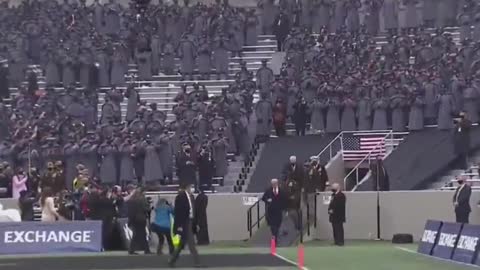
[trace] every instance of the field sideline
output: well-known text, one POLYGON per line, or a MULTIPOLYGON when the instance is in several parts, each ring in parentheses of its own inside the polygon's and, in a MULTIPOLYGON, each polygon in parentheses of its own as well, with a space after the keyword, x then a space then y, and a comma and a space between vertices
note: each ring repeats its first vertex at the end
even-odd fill
MULTIPOLYGON (((416 253, 417 244, 404 245, 395 245, 385 241, 359 241, 347 242, 345 247, 335 247, 324 241, 314 241, 305 244, 305 270, 459 270, 480 270, 480 267, 445 261, 416 253)), ((128 270, 136 269, 140 270, 169 269, 167 262, 168 256, 128 256, 125 251, 116 251, 101 253, 51 254, 27 255, 0 255, 0 270, 30 270, 34 268, 38 270, 128 270)), ((208 268, 227 270, 240 270, 244 269, 261 270, 292 270, 299 269, 294 265, 297 261, 297 247, 277 248, 277 259, 271 255, 269 248, 251 247, 245 242, 230 243, 226 242, 199 247, 200 256, 208 268)), ((193 270, 191 259, 186 251, 176 269, 193 270)))
MULTIPOLYGON (((422 255, 416 253, 417 245, 395 245, 388 242, 365 241, 346 243, 346 247, 339 247, 331 246, 323 242, 313 242, 305 244, 305 267, 309 270, 319 270, 323 269, 334 270, 411 270, 415 269, 428 270, 451 270, 480 269, 480 267, 450 262, 422 255)), ((292 261, 296 261, 297 255, 297 248, 279 248, 278 254, 292 261)))

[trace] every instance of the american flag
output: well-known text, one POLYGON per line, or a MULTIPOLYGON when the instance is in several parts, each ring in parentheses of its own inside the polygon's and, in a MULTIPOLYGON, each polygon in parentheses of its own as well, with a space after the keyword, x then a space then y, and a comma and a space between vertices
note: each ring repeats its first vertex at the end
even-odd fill
POLYGON ((371 152, 370 158, 383 157, 386 151, 385 144, 385 136, 372 135, 368 134, 355 134, 351 136, 345 136, 342 138, 343 148, 343 161, 359 161, 368 156, 369 153, 371 152))

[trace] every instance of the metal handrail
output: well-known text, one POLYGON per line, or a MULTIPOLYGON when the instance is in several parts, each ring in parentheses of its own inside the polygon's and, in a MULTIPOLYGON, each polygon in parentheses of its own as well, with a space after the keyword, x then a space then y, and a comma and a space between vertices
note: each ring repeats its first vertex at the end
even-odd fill
POLYGON ((374 130, 376 131, 368 130, 359 130, 357 131, 343 131, 341 132, 326 146, 324 148, 317 156, 317 158, 320 158, 322 154, 324 154, 327 150, 331 151, 329 153, 329 157, 330 159, 334 157, 332 150, 332 147, 335 142, 339 140, 342 145, 342 141, 344 134, 354 134, 352 135, 365 133, 378 134, 388 134, 392 132, 391 130, 374 130))
POLYGON ((389 133, 385 135, 383 139, 384 140, 383 142, 379 142, 363 159, 359 161, 355 167, 345 176, 344 181, 344 188, 348 187, 347 186, 347 181, 350 176, 355 172, 356 174, 356 184, 355 186, 359 184, 358 179, 359 175, 358 174, 358 170, 363 163, 368 159, 369 164, 370 164, 372 153, 379 149, 377 148, 386 142, 384 141, 387 140, 390 136, 392 140, 393 138, 393 131, 389 131, 389 133))
POLYGON ((330 160, 333 157, 331 148, 336 141, 340 139, 341 142, 343 135, 344 132, 340 132, 328 145, 324 147, 324 148, 317 156, 320 160, 321 155, 325 153, 328 150, 330 150, 329 154, 330 160))
POLYGON ((260 215, 260 202, 262 202, 263 201, 259 199, 256 203, 249 207, 249 208, 247 212, 247 229, 249 233, 249 236, 252 237, 253 233, 253 229, 256 225, 257 229, 260 228, 260 224, 264 217, 265 217, 265 213, 262 215, 260 215), (257 218, 256 222, 253 222, 253 213, 252 215, 253 210, 256 206, 257 214, 257 218))

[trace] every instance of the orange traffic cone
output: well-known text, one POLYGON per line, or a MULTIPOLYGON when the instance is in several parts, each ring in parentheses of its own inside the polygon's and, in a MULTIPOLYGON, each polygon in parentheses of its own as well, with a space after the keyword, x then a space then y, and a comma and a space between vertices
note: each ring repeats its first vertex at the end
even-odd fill
POLYGON ((274 237, 272 237, 271 242, 271 253, 272 255, 276 255, 276 242, 274 237))
POLYGON ((299 244, 298 249, 298 265, 299 269, 303 270, 304 268, 304 248, 303 244, 299 244))

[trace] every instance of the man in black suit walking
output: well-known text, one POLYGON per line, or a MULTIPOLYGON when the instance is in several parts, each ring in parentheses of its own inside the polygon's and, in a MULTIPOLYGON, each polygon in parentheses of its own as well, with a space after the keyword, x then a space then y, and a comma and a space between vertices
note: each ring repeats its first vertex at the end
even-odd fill
POLYGON ((284 42, 287 37, 289 32, 290 32, 290 21, 287 15, 281 10, 280 12, 275 19, 273 25, 273 33, 275 34, 277 41, 277 45, 278 51, 282 51, 284 42))
POLYGON ((194 238, 195 218, 195 202, 193 194, 195 190, 192 184, 188 184, 180 189, 178 195, 176 196, 174 208, 174 231, 180 235, 180 245, 175 250, 169 262, 169 267, 175 267, 175 264, 186 243, 188 245, 190 253, 193 257, 195 267, 202 267, 196 247, 194 238))
POLYGON ((455 208, 456 220, 457 223, 469 223, 469 215, 471 211, 470 203, 470 199, 472 191, 470 186, 466 182, 464 177, 462 177, 457 180, 459 185, 456 190, 453 199, 453 203, 455 208))
POLYGON ((342 192, 338 183, 334 183, 331 190, 332 194, 328 210, 329 216, 329 220, 332 224, 334 241, 334 244, 338 246, 344 246, 344 231, 343 224, 346 220, 346 198, 343 192, 342 192))
POLYGON ((271 187, 268 188, 263 195, 262 199, 266 204, 266 217, 267 223, 270 227, 272 236, 275 240, 276 243, 278 243, 278 237, 279 231, 282 221, 283 212, 286 206, 286 199, 287 197, 283 189, 279 187, 278 179, 271 179, 271 187))

